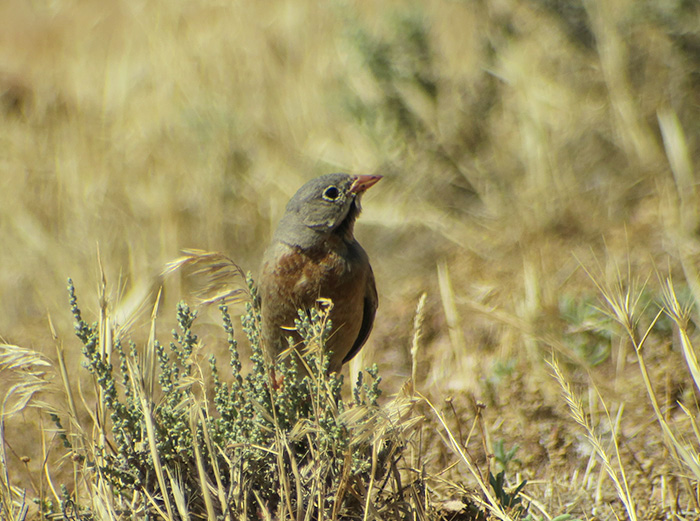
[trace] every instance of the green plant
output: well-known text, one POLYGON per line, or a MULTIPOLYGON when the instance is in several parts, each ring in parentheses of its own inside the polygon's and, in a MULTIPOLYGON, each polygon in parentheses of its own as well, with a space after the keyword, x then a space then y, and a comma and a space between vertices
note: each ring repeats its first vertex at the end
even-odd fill
POLYGON ((502 471, 505 472, 511 462, 517 462, 516 454, 520 447, 516 444, 508 450, 506 450, 504 440, 500 439, 495 442, 493 448, 494 457, 496 461, 501 467, 502 471))
POLYGON ((193 328, 197 314, 182 302, 177 307, 177 328, 167 348, 154 339, 143 349, 110 336, 99 323, 89 324, 82 317, 73 284, 69 280, 69 292, 76 333, 83 346, 85 365, 94 378, 99 399, 96 418, 99 434, 94 440, 79 440, 64 427, 58 414, 51 415, 66 449, 79 455, 83 472, 101 494, 86 501, 75 492, 62 494, 60 510, 91 518, 98 503, 119 518, 158 515, 167 519, 189 519, 191 515, 247 519, 296 517, 337 518, 361 515, 372 499, 375 508, 394 508, 393 503, 402 499, 409 489, 385 486, 400 475, 389 472, 402 457, 409 425, 400 415, 392 419, 378 403, 380 379, 375 366, 360 374, 348 402, 341 397, 343 377, 327 373, 328 359, 322 347, 331 327, 326 307, 300 314, 296 327, 305 342, 282 362, 271 364, 260 347, 259 319, 254 282, 247 278, 251 297, 241 322, 252 349, 252 370, 244 376, 231 317, 226 306, 220 306, 228 342, 230 375, 224 378, 213 355, 207 359, 213 382, 213 400, 208 400, 204 377, 202 345, 193 328), (370 492, 383 479, 380 491, 370 492))
POLYGON ((579 357, 590 367, 594 367, 606 361, 610 357, 612 339, 611 320, 600 312, 590 299, 577 299, 564 296, 559 300, 559 312, 561 317, 568 325, 566 337, 566 342, 579 357))
POLYGON ((505 471, 501 471, 496 476, 489 472, 489 483, 494 492, 496 499, 504 510, 517 518, 527 512, 527 508, 523 507, 520 493, 528 482, 524 479, 515 489, 510 492, 506 492, 505 471))

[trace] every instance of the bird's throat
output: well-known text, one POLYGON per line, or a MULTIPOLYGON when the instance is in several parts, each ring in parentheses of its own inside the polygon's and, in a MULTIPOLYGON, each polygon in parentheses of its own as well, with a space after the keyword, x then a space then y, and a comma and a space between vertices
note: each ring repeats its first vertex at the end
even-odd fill
POLYGON ((354 225, 356 220, 360 213, 361 209, 359 205, 359 201, 356 199, 351 205, 349 210, 346 216, 337 227, 333 230, 332 234, 348 242, 352 242, 354 239, 354 225))

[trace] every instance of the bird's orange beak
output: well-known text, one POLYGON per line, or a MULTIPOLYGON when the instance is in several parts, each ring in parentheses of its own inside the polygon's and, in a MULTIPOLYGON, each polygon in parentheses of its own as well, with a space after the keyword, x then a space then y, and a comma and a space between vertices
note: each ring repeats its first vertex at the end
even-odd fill
POLYGON ((371 187, 384 177, 380 175, 360 175, 355 177, 355 179, 349 190, 352 193, 358 194, 362 193, 371 187))

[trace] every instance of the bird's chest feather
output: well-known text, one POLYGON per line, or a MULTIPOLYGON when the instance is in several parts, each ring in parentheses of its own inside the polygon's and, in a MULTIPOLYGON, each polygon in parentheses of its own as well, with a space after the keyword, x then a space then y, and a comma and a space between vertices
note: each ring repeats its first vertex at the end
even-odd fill
POLYGON ((339 297, 348 295, 350 288, 360 280, 363 276, 353 256, 346 253, 342 254, 332 249, 323 251, 305 252, 291 249, 277 257, 274 261, 267 264, 265 270, 266 286, 265 291, 274 293, 276 297, 284 300, 294 306, 301 307, 309 307, 319 298, 330 298, 335 302, 339 297))

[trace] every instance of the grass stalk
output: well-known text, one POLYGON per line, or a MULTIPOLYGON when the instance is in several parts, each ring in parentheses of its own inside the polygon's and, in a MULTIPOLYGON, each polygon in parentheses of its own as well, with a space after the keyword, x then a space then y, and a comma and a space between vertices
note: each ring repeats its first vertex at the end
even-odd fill
MULTIPOLYGON (((422 397, 425 402, 432 410, 447 437, 448 446, 455 452, 467 469, 477 483, 481 492, 488 501, 483 505, 498 519, 505 521, 513 521, 511 517, 501 508, 499 503, 493 495, 490 489, 484 481, 473 463, 455 437, 451 430, 448 426, 442 414, 426 397, 422 397)), ((481 502, 477 496, 472 496, 473 501, 481 502)))
MULTIPOLYGON (((614 485, 620 500, 623 504, 631 521, 637 521, 637 513, 634 501, 628 486, 623 464, 620 458, 615 434, 613 431, 612 442, 615 448, 617 459, 617 468, 613 467, 612 459, 608 454, 604 447, 601 439, 589 422, 580 399, 572 390, 569 383, 561 371, 556 359, 552 358, 548 363, 554 372, 554 376, 559 384, 568 407, 571 417, 583 428, 585 436, 600 459, 606 472, 614 485)), ((610 424, 612 426, 607 407, 598 393, 610 424)))

